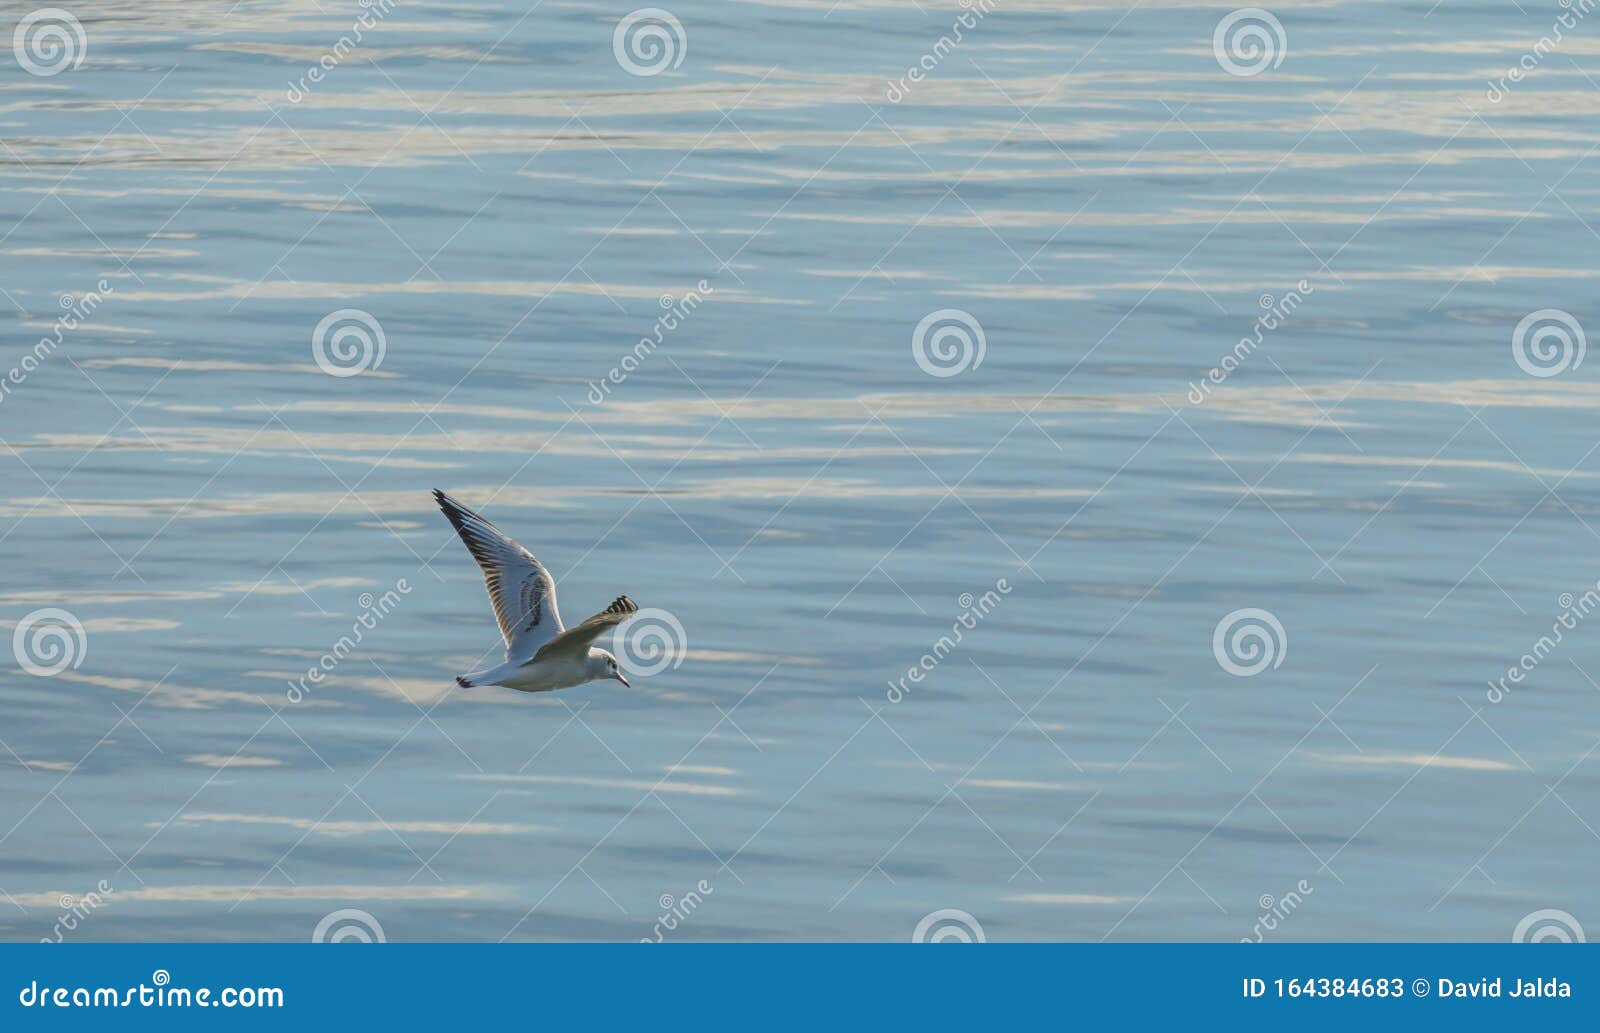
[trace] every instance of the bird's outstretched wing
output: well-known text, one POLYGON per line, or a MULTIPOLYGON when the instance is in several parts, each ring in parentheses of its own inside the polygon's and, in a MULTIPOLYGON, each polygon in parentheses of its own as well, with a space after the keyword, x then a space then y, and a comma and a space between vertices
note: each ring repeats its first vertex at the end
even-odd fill
POLYGON ((535 659, 544 659, 559 655, 582 657, 587 655, 592 644, 601 634, 626 620, 639 610, 637 606, 628 596, 620 596, 601 612, 560 633, 546 643, 538 652, 535 659))
POLYGON ((436 488, 433 493, 437 502, 482 570, 495 615, 505 641, 507 660, 529 657, 561 634, 563 629, 557 606, 555 582, 536 557, 484 518, 436 488))

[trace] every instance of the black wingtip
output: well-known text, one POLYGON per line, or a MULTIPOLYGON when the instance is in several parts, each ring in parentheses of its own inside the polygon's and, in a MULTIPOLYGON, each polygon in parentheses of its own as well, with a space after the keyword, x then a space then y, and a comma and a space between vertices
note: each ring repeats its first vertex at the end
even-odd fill
POLYGON ((460 688, 470 688, 474 685, 464 677, 460 676, 456 676, 455 681, 460 688))
POLYGON ((639 609, 636 603, 627 596, 623 595, 618 597, 605 611, 607 613, 621 613, 630 614, 635 612, 639 609))
POLYGON ((434 499, 441 510, 454 527, 459 531, 461 528, 463 515, 468 512, 461 504, 439 489, 433 488, 432 492, 434 499))

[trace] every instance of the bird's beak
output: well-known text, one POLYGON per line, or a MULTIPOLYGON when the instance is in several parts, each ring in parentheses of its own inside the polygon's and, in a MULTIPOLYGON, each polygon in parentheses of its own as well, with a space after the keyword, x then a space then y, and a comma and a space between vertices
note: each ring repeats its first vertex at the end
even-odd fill
POLYGON ((615 675, 616 679, 626 687, 631 687, 631 686, 627 679, 619 672, 615 675))

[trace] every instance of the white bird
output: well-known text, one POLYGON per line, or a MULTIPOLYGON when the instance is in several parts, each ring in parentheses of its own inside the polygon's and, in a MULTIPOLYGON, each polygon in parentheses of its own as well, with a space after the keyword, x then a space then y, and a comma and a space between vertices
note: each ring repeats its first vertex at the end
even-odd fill
POLYGON ((488 521, 436 488, 433 496, 481 568, 506 648, 506 662, 492 668, 455 677, 459 686, 499 685, 526 692, 553 691, 601 679, 614 679, 628 686, 615 655, 591 645, 601 634, 628 619, 639 607, 624 594, 599 613, 565 630, 557 608, 555 581, 536 557, 488 521))

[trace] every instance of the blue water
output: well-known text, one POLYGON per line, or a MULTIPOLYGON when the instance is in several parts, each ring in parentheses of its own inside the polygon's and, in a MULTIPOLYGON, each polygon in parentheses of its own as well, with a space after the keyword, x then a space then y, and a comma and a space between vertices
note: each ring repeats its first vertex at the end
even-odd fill
POLYGON ((0 936, 53 939, 68 902, 83 912, 64 939, 304 939, 335 909, 365 910, 391 940, 655 938, 694 939, 905 939, 935 910, 965 910, 990 939, 1505 939, 1540 908, 1599 923, 1600 636, 1582 598, 1600 578, 1598 367, 1515 352, 1518 323, 1545 309, 1595 329, 1597 21, 1581 21, 1518 82, 1495 86, 1567 9, 1556 4, 1278 3, 1256 75, 1230 74, 1212 46, 1228 7, 1044 3, 673 3, 660 75, 630 75, 612 46, 625 5, 324 3, 98 3, 72 8, 83 33, 57 74, 35 75, 7 53, 0 153, 5 369, 52 342, 1 394, 0 626, 24 630, 0 676, 0 936), (428 495, 436 486, 477 507, 549 564, 570 624, 624 592, 682 626, 659 673, 542 696, 453 687, 452 675, 500 660, 480 576, 428 495), (315 356, 317 325, 343 309, 382 327, 383 353, 353 351, 315 356), (1255 659, 1212 646, 1237 610, 1268 635, 1255 659), (952 335, 915 354, 918 323, 944 309, 966 324, 968 353, 952 335), (337 649, 324 679, 290 687, 337 649), (1529 653, 1532 673, 1490 690, 1529 653))

